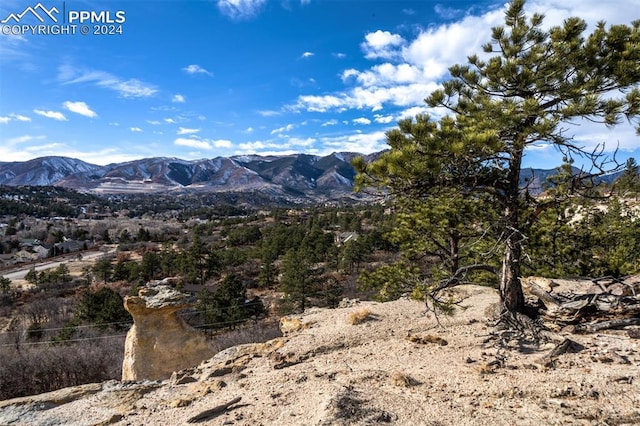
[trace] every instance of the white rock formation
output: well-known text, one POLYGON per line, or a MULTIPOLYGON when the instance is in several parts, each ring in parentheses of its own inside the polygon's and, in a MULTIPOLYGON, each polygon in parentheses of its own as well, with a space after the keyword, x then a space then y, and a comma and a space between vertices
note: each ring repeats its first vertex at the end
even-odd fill
POLYGON ((139 291, 139 296, 125 297, 125 308, 133 315, 134 325, 127 333, 122 373, 122 380, 159 380, 168 379, 173 372, 199 365, 204 360, 211 358, 215 353, 204 335, 184 322, 178 315, 178 311, 190 306, 188 296, 167 285, 165 280, 154 284, 150 283, 139 291))

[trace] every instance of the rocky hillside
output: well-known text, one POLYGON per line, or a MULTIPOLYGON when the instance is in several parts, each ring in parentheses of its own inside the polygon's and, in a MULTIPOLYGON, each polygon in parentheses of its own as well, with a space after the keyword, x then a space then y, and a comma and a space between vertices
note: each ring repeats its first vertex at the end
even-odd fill
POLYGON ((215 425, 359 425, 384 424, 409 425, 537 425, 638 424, 640 420, 640 383, 637 379, 640 358, 638 341, 616 330, 590 335, 571 335, 584 349, 553 357, 547 356, 555 344, 537 346, 515 341, 506 348, 494 338, 496 330, 484 322, 497 298, 493 289, 469 286, 460 288, 458 295, 467 297, 463 303, 467 308, 451 318, 440 318, 441 326, 420 302, 405 300, 387 303, 353 303, 334 310, 311 309, 301 316, 283 321, 284 337, 266 343, 237 346, 221 352, 197 367, 181 371, 164 381, 110 382, 81 386, 41 395, 0 402, 0 424, 25 425, 94 425, 98 424, 145 425, 201 423, 215 425))

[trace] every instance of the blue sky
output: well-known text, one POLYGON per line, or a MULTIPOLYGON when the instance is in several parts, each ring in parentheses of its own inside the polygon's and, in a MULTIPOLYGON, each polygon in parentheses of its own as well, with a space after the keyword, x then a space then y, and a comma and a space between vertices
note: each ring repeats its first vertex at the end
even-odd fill
MULTIPOLYGON (((81 23, 74 21, 76 34, 49 35, 25 33, 0 35, 0 161, 22 161, 45 155, 63 155, 98 164, 161 156, 195 159, 246 154, 283 154, 300 152, 323 155, 336 151, 375 152, 386 148, 384 133, 401 118, 430 112, 422 100, 446 78, 448 66, 466 61, 467 55, 481 51, 480 46, 489 41, 490 27, 502 24, 504 1, 428 0, 419 1, 313 0, 108 1, 40 0, 43 8, 37 9, 38 1, 4 0, 0 6, 0 21, 8 19, 7 25, 41 24, 32 13, 13 19, 29 7, 36 8, 47 25, 55 24, 41 10, 58 10, 53 16, 69 25, 70 12, 95 12, 93 23, 86 20, 90 34, 81 34, 81 23), (122 34, 102 35, 92 34, 96 26, 122 34), (105 27, 95 20, 101 17, 105 27)), ((599 20, 627 24, 640 17, 640 0, 531 0, 526 8, 547 15, 546 25, 560 24, 567 16, 581 16, 592 26, 599 20)), ((569 129, 580 144, 589 147, 606 141, 607 149, 620 148, 619 158, 640 157, 640 140, 628 123, 611 129, 585 122, 569 129)), ((544 145, 527 153, 527 165, 550 168, 560 164, 560 154, 544 145)))

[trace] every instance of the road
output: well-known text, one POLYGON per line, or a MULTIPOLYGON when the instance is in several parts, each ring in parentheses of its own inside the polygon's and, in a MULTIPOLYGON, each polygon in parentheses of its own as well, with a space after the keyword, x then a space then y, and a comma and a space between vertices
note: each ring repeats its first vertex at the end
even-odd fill
MULTIPOLYGON (((74 262, 78 261, 76 256, 71 255, 63 259, 52 261, 46 261, 39 263, 31 264, 27 267, 22 267, 4 272, 1 275, 12 280, 22 280, 28 272, 31 269, 35 267, 35 270, 39 272, 53 268, 57 268, 60 264, 74 262)), ((107 253, 100 251, 91 251, 82 253, 82 261, 95 259, 105 255, 107 253)))

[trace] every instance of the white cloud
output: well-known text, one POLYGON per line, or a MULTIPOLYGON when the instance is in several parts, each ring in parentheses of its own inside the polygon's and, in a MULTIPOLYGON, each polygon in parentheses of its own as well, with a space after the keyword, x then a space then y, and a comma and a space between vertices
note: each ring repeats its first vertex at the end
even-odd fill
POLYGON ((173 118, 166 118, 163 120, 167 123, 172 124, 174 124, 178 122, 173 118))
POLYGON ((233 20, 245 20, 253 18, 259 14, 264 4, 266 4, 266 0, 218 0, 217 3, 218 8, 222 14, 233 20))
POLYGON ((200 132, 201 129, 197 128, 189 128, 179 127, 177 134, 179 135, 194 134, 200 132))
POLYGON ((391 33, 387 31, 376 30, 376 32, 365 34, 365 40, 361 45, 367 59, 374 59, 379 58, 388 59, 398 56, 400 52, 398 48, 404 44, 405 40, 400 35, 391 33))
POLYGON ((213 73, 196 64, 191 64, 181 69, 184 71, 188 74, 192 75, 199 74, 203 74, 212 77, 213 73))
POLYGON ((12 120, 24 122, 28 122, 32 121, 30 117, 14 113, 11 113, 7 116, 0 116, 0 123, 5 124, 12 120))
POLYGON ((314 95, 303 95, 298 97, 297 103, 289 107, 295 111, 305 110, 311 112, 326 112, 332 110, 342 112, 351 109, 362 109, 367 108, 376 111, 382 109, 384 104, 389 103, 396 106, 407 106, 423 104, 426 96, 439 87, 437 83, 433 82, 424 84, 418 83, 385 87, 356 87, 346 92, 320 96, 314 95))
POLYGON ((271 117, 281 115, 281 112, 272 110, 261 110, 257 111, 258 114, 264 117, 271 117))
POLYGON ((147 123, 151 125, 161 125, 162 123, 161 121, 155 120, 147 120, 147 123))
POLYGON ((339 122, 335 119, 331 119, 327 121, 326 121, 321 124, 322 127, 331 126, 337 125, 338 123, 339 122))
POLYGON ((201 140, 193 138, 178 138, 174 140, 174 144, 180 146, 184 146, 193 148, 209 150, 213 148, 209 142, 205 140, 201 140))
MULTIPOLYGON (((270 151, 281 153, 285 150, 290 153, 300 153, 300 147, 310 148, 317 140, 314 138, 309 137, 307 138, 289 138, 284 141, 272 141, 274 140, 246 142, 239 144, 238 147, 244 153, 259 153, 262 155, 270 155, 263 151, 269 149, 278 151, 270 151), (291 152, 287 150, 292 149, 291 152)), ((307 149, 306 152, 315 151, 312 149, 307 149)))
POLYGON ((353 119, 352 121, 354 124, 367 125, 371 124, 371 120, 363 117, 358 117, 360 118, 353 119))
POLYGON ((431 71, 421 69, 417 66, 404 63, 396 65, 389 63, 384 63, 373 67, 369 70, 361 72, 354 69, 345 70, 342 75, 343 81, 346 81, 353 77, 364 87, 389 86, 402 84, 421 83, 431 78, 428 73, 431 71))
POLYGON ((413 118, 420 114, 426 114, 433 115, 435 109, 429 108, 425 105, 421 106, 417 106, 406 109, 400 112, 396 117, 396 121, 406 118, 413 118))
POLYGON ((184 95, 179 94, 175 94, 172 98, 172 102, 177 103, 182 103, 186 102, 186 99, 184 95))
POLYGON ((305 51, 307 52, 304 52, 301 56, 301 58, 309 58, 315 55, 313 52, 305 51))
POLYGON ((228 140, 216 140, 214 141, 213 142, 215 147, 218 148, 232 148, 232 142, 228 140))
POLYGON ((97 113, 90 109, 90 107, 84 102, 80 101, 76 102, 67 101, 63 103, 63 107, 68 110, 77 114, 85 116, 91 118, 97 117, 97 113))
POLYGON ((36 140, 40 140, 45 139, 45 136, 37 136, 26 135, 22 136, 11 138, 6 141, 7 144, 10 145, 20 144, 36 140))
POLYGON ((132 127, 131 126, 130 131, 136 133, 143 132, 143 130, 141 128, 137 127, 132 127))
POLYGON ((287 146, 296 146, 305 147, 312 146, 316 141, 316 139, 310 137, 302 139, 300 138, 290 138, 289 137, 287 146))
POLYGON ((243 131, 243 133, 250 134, 254 132, 254 129, 251 127, 249 127, 243 131))
POLYGON ((288 125, 275 129, 274 129, 269 133, 272 135, 290 131, 294 128, 295 128, 295 125, 291 124, 286 124, 288 125))
POLYGON ((214 148, 232 148, 233 145, 231 141, 222 139, 218 140, 200 139, 196 137, 191 137, 187 138, 178 138, 173 141, 175 145, 206 150, 210 150, 214 148))
POLYGON ((339 52, 334 52, 336 53, 332 53, 332 56, 336 57, 334 58, 342 59, 346 58, 347 55, 345 53, 339 52))
POLYGON ((61 121, 66 121, 67 119, 64 115, 63 113, 54 111, 48 111, 36 109, 34 109, 33 112, 39 115, 56 120, 61 121))
POLYGON ((140 98, 153 96, 159 90, 154 86, 134 78, 128 79, 122 79, 104 71, 83 69, 74 67, 70 65, 64 65, 58 68, 58 79, 64 84, 71 84, 92 83, 100 87, 118 92, 121 97, 128 98, 140 98))
POLYGON ((335 109, 341 112, 346 110, 350 103, 347 94, 337 94, 335 95, 303 95, 299 96, 297 103, 290 108, 296 110, 306 110, 310 112, 325 112, 332 109, 335 109))
POLYGON ((394 119, 393 115, 387 115, 375 114, 374 117, 374 122, 382 124, 386 124, 390 123, 394 121, 394 119))
POLYGON ((326 137, 321 139, 325 151, 321 154, 327 154, 338 151, 355 152, 366 154, 380 151, 389 148, 386 144, 386 135, 384 131, 378 131, 371 133, 357 133, 352 135, 333 137, 326 137))

